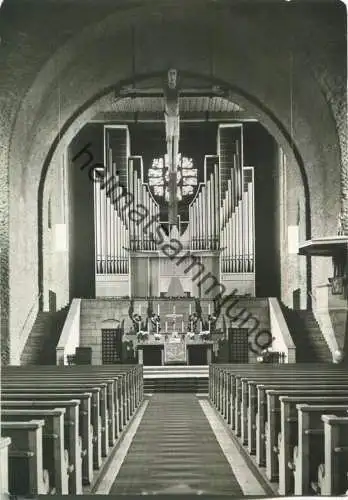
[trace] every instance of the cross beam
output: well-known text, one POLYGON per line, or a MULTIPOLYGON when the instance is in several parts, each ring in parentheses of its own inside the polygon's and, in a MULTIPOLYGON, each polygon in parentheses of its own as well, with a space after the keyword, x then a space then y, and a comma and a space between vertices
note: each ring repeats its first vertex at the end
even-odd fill
MULTIPOLYGON (((229 97, 229 92, 221 87, 205 87, 200 88, 180 88, 180 97, 229 97)), ((145 97, 164 98, 164 89, 156 88, 147 89, 143 88, 127 87, 122 87, 118 93, 117 92, 115 98, 124 97, 145 97)))

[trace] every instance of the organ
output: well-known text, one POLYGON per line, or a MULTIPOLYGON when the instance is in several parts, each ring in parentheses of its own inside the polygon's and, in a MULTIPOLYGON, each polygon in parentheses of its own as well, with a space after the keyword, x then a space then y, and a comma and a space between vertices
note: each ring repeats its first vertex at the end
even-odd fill
MULTIPOLYGON (((156 230, 160 222, 161 206, 148 183, 142 156, 130 156, 129 132, 124 129, 123 154, 125 158, 124 164, 116 164, 115 157, 123 158, 106 136, 114 131, 104 128, 106 178, 101 182, 96 182, 94 189, 95 214, 96 276, 96 296, 158 296, 167 293, 174 279, 179 283, 178 289, 186 295, 210 298, 209 293, 194 280, 194 274, 186 271, 187 265, 177 266, 174 260, 163 254, 156 230)), ((255 294, 255 255, 254 168, 243 164, 243 128, 241 124, 226 124, 218 126, 217 143, 217 155, 205 155, 203 171, 195 193, 187 209, 188 220, 178 219, 177 227, 168 225, 168 221, 161 221, 162 228, 166 228, 165 242, 169 243, 172 237, 180 242, 182 251, 195 258, 204 266, 204 272, 212 274, 225 288, 227 293, 237 289, 238 294, 255 294)), ((213 289, 211 297, 218 292, 213 289)))
POLYGON ((138 213, 133 216, 129 215, 129 221, 130 233, 129 248, 133 251, 151 251, 156 250, 156 225, 154 221, 159 217, 159 205, 155 200, 149 188, 148 184, 143 181, 143 162, 141 157, 130 157, 128 164, 128 184, 129 192, 134 194, 134 202, 129 209, 138 213))

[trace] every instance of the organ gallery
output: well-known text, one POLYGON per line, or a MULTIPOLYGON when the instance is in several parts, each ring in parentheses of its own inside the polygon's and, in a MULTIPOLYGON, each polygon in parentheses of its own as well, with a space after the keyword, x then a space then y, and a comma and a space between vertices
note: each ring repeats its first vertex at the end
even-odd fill
MULTIPOLYGON (((176 97, 176 105, 172 94, 170 99, 163 97, 164 121, 166 142, 161 145, 161 130, 156 130, 158 150, 147 148, 146 157, 130 154, 134 150, 132 134, 127 124, 105 125, 103 131, 105 178, 103 182, 96 182, 94 188, 96 260, 96 296, 125 295, 136 297, 194 297, 211 298, 217 293, 199 285, 199 280, 195 279, 198 265, 231 292, 237 285, 240 294, 255 295, 255 264, 254 167, 244 163, 243 144, 243 122, 215 123, 215 142, 213 151, 205 150, 203 135, 194 159, 186 155, 185 150, 180 150, 179 133, 180 124, 179 111, 183 97, 176 97), (171 243, 173 247, 166 252, 166 247, 171 243)), ((187 130, 186 145, 191 131, 187 130)), ((185 128, 185 122, 181 122, 181 128, 185 128)), ((182 87, 181 96, 186 91, 182 87)))

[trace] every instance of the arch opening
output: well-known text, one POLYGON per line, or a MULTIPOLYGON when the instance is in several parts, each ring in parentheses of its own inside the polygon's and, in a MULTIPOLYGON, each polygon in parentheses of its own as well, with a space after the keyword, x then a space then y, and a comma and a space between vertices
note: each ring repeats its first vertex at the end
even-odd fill
MULTIPOLYGON (((305 168, 300 154, 289 132, 279 119, 255 98, 249 95, 241 89, 229 84, 222 80, 187 71, 181 71, 182 78, 192 82, 201 82, 206 86, 218 88, 224 99, 238 104, 254 115, 256 120, 270 133, 288 161, 292 168, 298 169, 303 187, 304 195, 301 201, 302 209, 298 210, 304 215, 304 232, 303 237, 307 239, 311 237, 311 221, 309 187, 305 168)), ((73 114, 69 118, 61 127, 52 143, 48 154, 43 165, 38 192, 38 255, 39 259, 38 278, 38 284, 41 299, 40 308, 44 308, 44 257, 43 236, 44 232, 43 211, 43 205, 45 182, 52 160, 63 151, 68 148, 72 138, 76 134, 75 125, 86 112, 90 116, 78 125, 80 131, 93 116, 93 110, 96 104, 112 91, 117 99, 123 99, 122 90, 126 87, 145 84, 150 81, 152 85, 161 81, 165 70, 151 73, 141 74, 122 80, 113 86, 105 88, 90 99, 73 114)), ((310 301, 311 279, 310 258, 306 263, 306 296, 307 306, 310 301)), ((281 289, 278 294, 281 295, 281 289)))

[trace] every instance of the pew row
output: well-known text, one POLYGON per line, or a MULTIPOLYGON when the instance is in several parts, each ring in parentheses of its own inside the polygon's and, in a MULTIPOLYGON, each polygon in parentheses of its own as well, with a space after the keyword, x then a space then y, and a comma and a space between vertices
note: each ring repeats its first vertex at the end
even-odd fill
MULTIPOLYGON (((82 440, 80 435, 79 412, 80 401, 78 400, 41 400, 14 400, 8 399, 6 394, 2 396, 2 409, 4 413, 9 410, 21 411, 23 418, 31 415, 31 411, 36 411, 57 406, 65 409, 64 420, 64 442, 67 447, 69 463, 69 493, 76 494, 82 494, 82 485, 83 481, 82 468, 82 459, 83 455, 82 440)), ((93 475, 83 482, 87 484, 92 481, 93 475)))
POLYGON ((294 491, 296 495, 307 495, 315 492, 319 493, 318 472, 325 460, 324 423, 321 417, 326 414, 338 416, 347 416, 348 407, 348 403, 344 405, 334 405, 323 402, 323 404, 314 405, 306 403, 302 404, 296 404, 298 416, 298 431, 297 446, 294 447, 293 457, 293 461, 288 464, 294 475, 295 486, 294 491))
POLYGON ((10 458, 12 479, 8 488, 11 494, 46 494, 50 493, 69 494, 82 494, 83 486, 91 486, 102 464, 102 459, 108 455, 143 399, 142 367, 138 365, 109 365, 107 366, 75 366, 71 367, 37 366, 4 367, 2 378, 2 395, 3 409, 7 426, 11 425, 14 418, 14 424, 26 425, 34 421, 32 417, 42 417, 41 442, 35 452, 43 458, 43 463, 33 469, 29 467, 24 468, 25 481, 17 480, 24 473, 19 470, 19 462, 10 458), (61 412, 60 432, 54 432, 49 418, 57 411, 61 412), (43 480, 33 480, 32 473, 38 478, 43 480))
MULTIPOLYGON (((93 431, 91 425, 91 400, 92 394, 76 391, 67 393, 58 391, 37 390, 36 392, 24 392, 20 390, 9 392, 2 388, 2 404, 5 408, 8 400, 13 401, 17 404, 29 400, 39 405, 47 403, 48 407, 53 407, 58 405, 64 406, 64 402, 69 403, 78 402, 79 420, 77 430, 80 434, 81 438, 82 478, 82 482, 85 486, 91 484, 93 479, 93 443, 92 439, 93 431)), ((75 448, 75 439, 71 440, 71 432, 69 432, 69 454, 72 455, 78 454, 75 448)))
POLYGON ((9 477, 8 470, 8 450, 12 440, 8 437, 0 437, 0 462, 1 466, 0 471, 0 498, 8 496, 9 492, 8 475, 9 477))
POLYGON ((9 493, 19 495, 29 495, 50 494, 50 488, 48 471, 43 469, 43 459, 42 455, 43 443, 43 434, 42 429, 44 425, 44 420, 29 420, 25 422, 2 422, 1 427, 3 436, 11 438, 11 442, 8 453, 8 473, 9 493))
POLYGON ((318 423, 323 415, 334 410, 341 416, 345 413, 348 402, 348 372, 346 366, 330 364, 302 364, 289 365, 210 365, 209 394, 211 403, 219 413, 241 444, 250 455, 256 455, 256 462, 278 493, 283 495, 296 493, 300 495, 317 491, 325 491, 326 478, 323 473, 324 449, 324 429, 318 423), (303 417, 308 414, 312 416, 310 427, 304 427, 303 417), (309 447, 315 451, 315 460, 310 461, 308 453, 303 451, 309 447), (306 413, 306 409, 300 410, 307 403, 311 409, 306 413), (312 433, 316 438, 310 437, 310 446, 306 437, 312 433), (318 478, 318 466, 321 473, 318 478))
POLYGON ((343 493, 347 494, 348 484, 348 417, 341 417, 333 415, 323 415, 322 420, 324 424, 324 439, 325 453, 324 463, 318 472, 318 482, 321 495, 339 495, 343 493))
POLYGON ((65 408, 55 408, 53 409, 39 409, 35 410, 29 409, 23 410, 13 409, 2 409, 1 417, 3 422, 18 422, 27 421, 29 417, 34 420, 41 420, 44 422, 42 438, 42 449, 43 465, 44 469, 48 471, 49 478, 49 482, 51 489, 60 494, 68 494, 68 490, 69 462, 67 452, 64 448, 64 420, 65 408))

